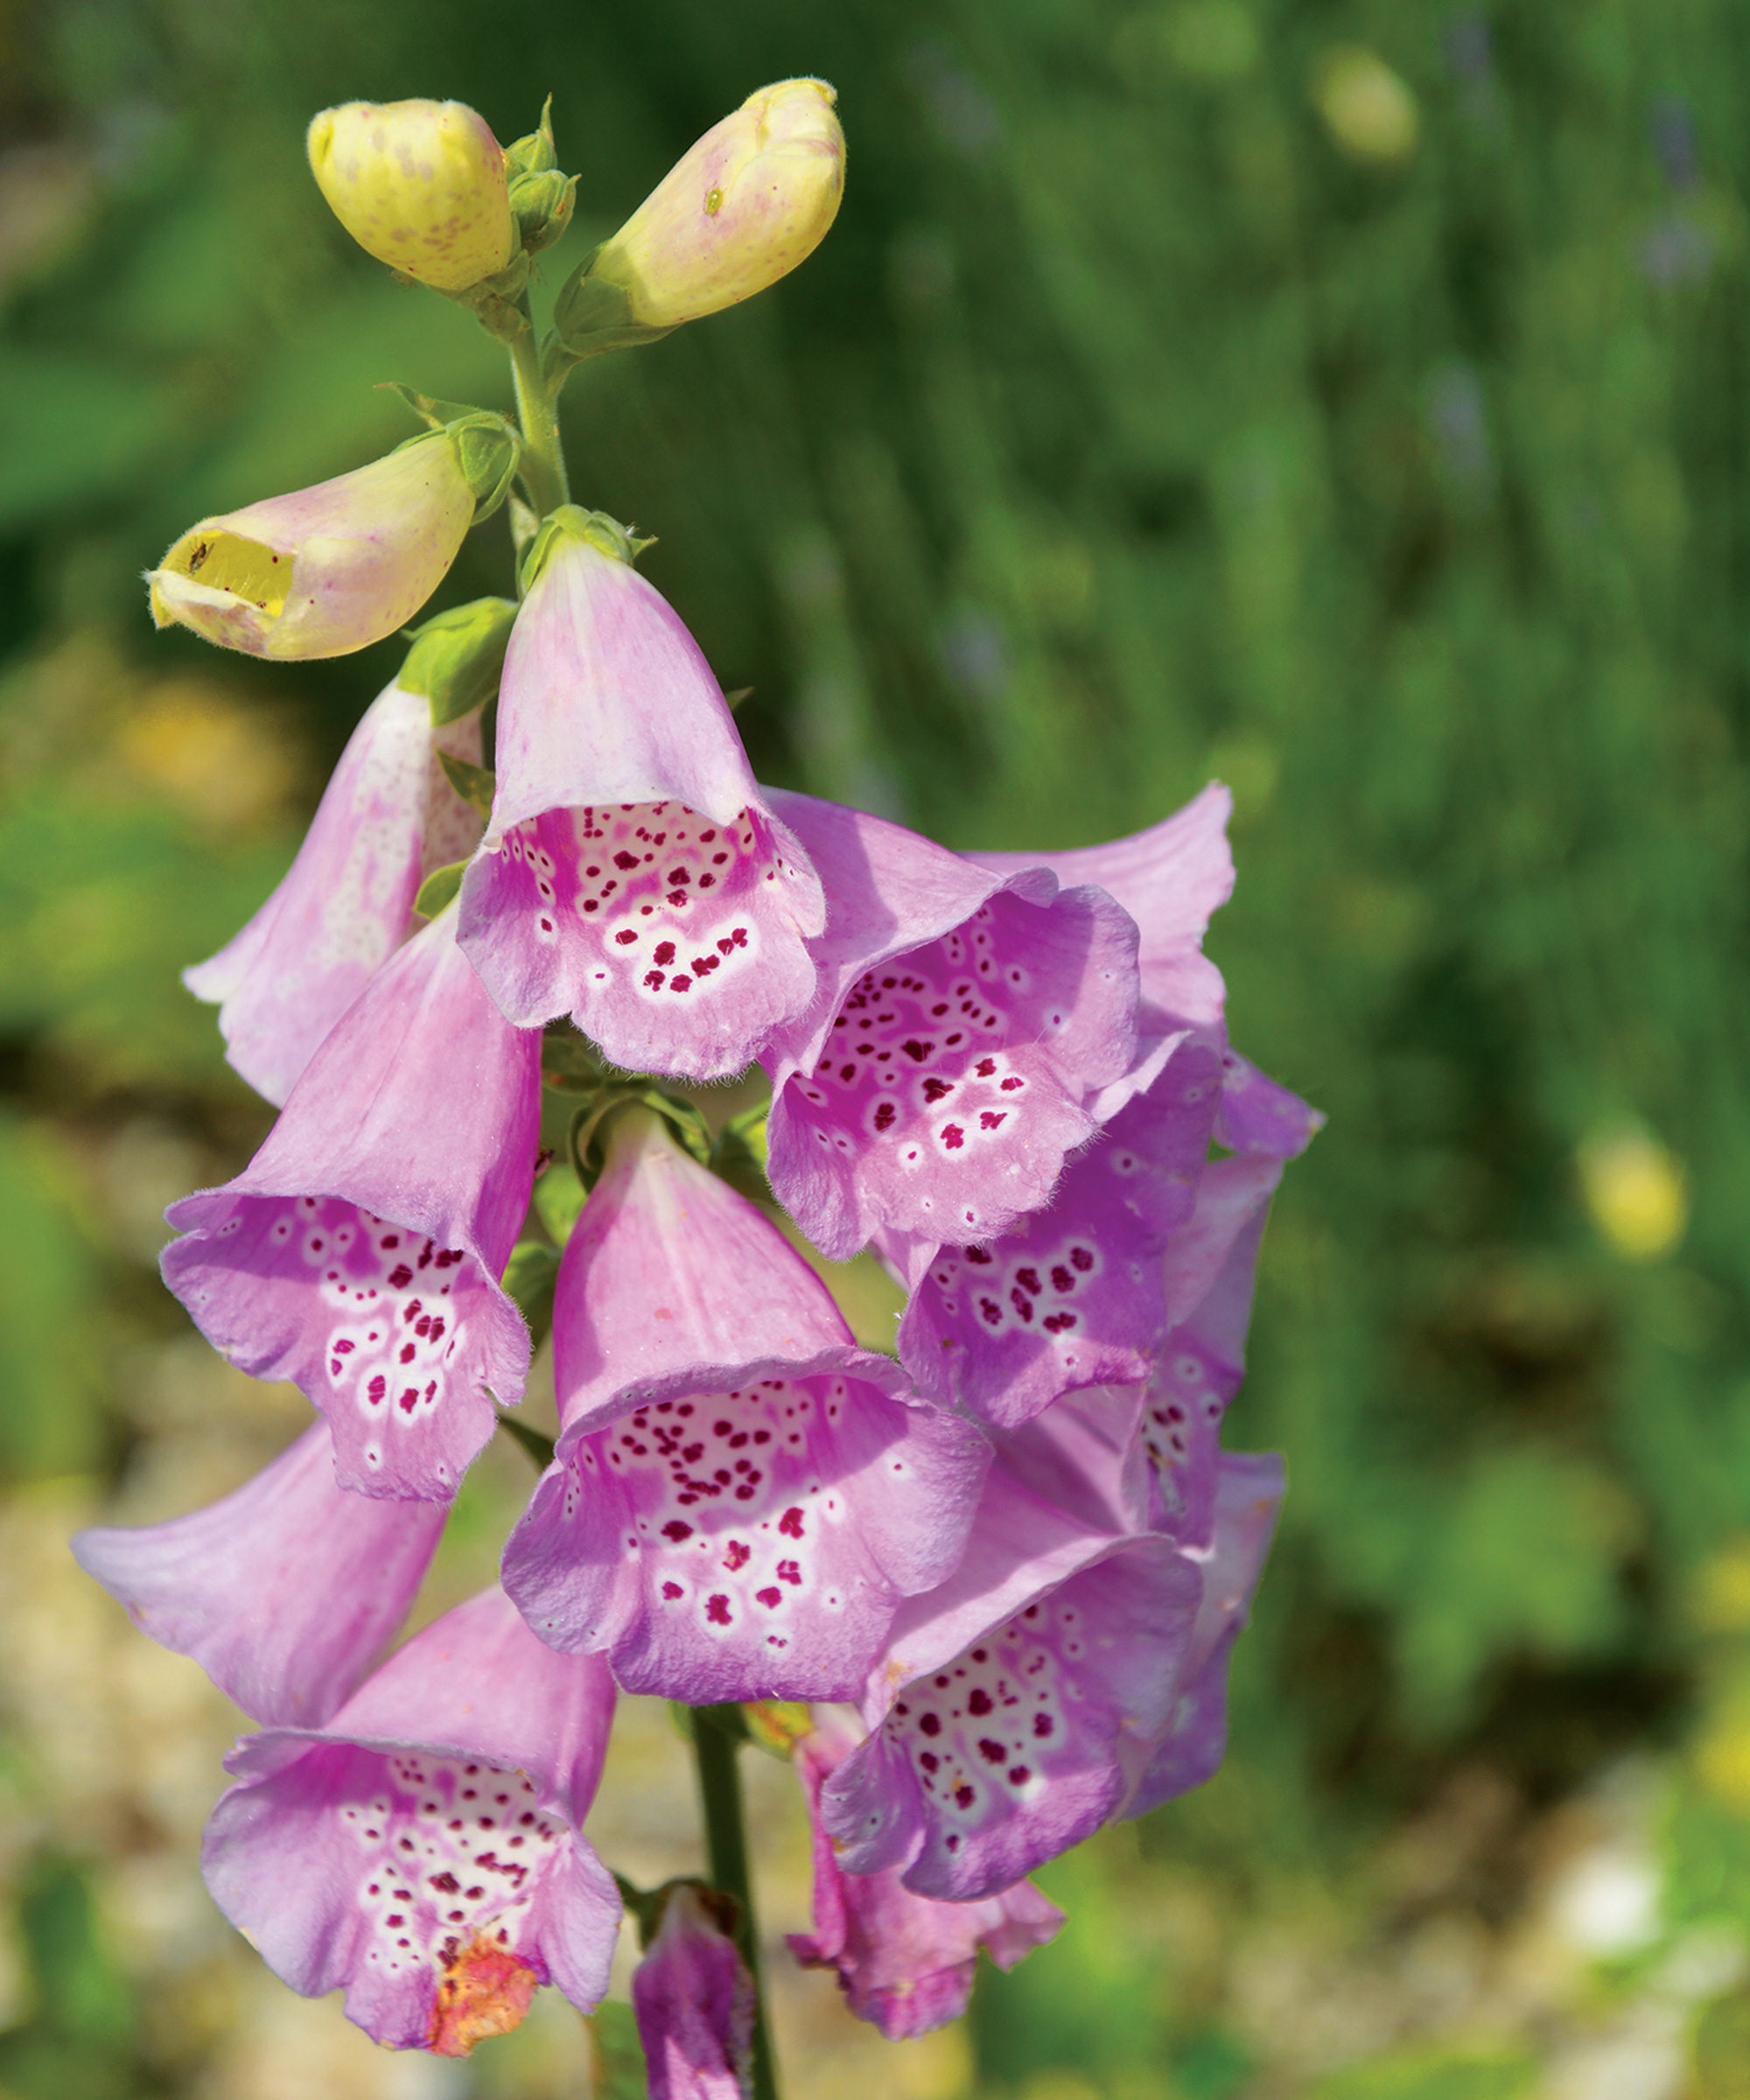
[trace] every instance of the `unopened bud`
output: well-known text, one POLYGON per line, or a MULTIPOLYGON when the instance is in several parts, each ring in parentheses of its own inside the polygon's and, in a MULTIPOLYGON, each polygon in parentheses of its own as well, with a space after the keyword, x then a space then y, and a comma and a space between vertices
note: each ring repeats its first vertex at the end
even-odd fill
POLYGON ((434 727, 458 721, 486 704, 498 690, 506 649, 517 610, 514 601, 491 596, 445 610, 413 631, 413 644, 396 682, 402 691, 427 696, 434 727))
POLYGON ((444 430, 415 438, 391 454, 347 475, 203 521, 178 539, 147 578, 156 625, 184 624, 220 646, 274 658, 318 658, 352 653, 404 626, 446 574, 477 512, 477 486, 508 439, 482 434, 472 472, 456 437, 444 430))
POLYGON ((665 330, 749 298, 792 270, 811 254, 831 226, 842 196, 845 145, 830 85, 802 78, 763 88, 700 139, 561 294, 554 319, 568 347, 612 330, 665 330))
POLYGON ((346 230, 370 254, 414 279, 445 292, 462 291, 507 267, 518 244, 508 195, 505 156, 483 118, 461 102, 410 100, 388 104, 354 102, 319 112, 309 127, 307 144, 312 169, 326 199, 346 230))

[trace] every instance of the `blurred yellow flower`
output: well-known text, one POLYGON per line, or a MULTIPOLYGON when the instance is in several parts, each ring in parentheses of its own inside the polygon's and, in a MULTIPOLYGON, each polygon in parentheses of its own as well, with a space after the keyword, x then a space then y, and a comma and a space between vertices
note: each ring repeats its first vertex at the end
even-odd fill
POLYGON ((1685 1172, 1682 1163, 1653 1137, 1638 1129, 1622 1129, 1590 1138, 1578 1149, 1578 1166, 1584 1198, 1596 1225, 1615 1250, 1632 1261, 1651 1261, 1670 1252, 1681 1240, 1687 1226, 1689 1208, 1685 1172))
POLYGON ((1372 50, 1362 46, 1342 46, 1326 51, 1316 66, 1312 96, 1337 148, 1353 159, 1384 165, 1403 164, 1413 156, 1419 135, 1419 113, 1413 94, 1404 80, 1372 50))

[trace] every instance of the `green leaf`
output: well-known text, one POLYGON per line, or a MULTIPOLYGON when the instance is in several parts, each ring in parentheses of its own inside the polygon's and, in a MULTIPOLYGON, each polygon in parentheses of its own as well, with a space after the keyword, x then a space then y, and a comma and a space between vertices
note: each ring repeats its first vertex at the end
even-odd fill
POLYGON ((433 872, 422 884, 414 901, 414 913, 429 920, 438 916, 458 895, 468 863, 465 860, 450 864, 433 872))
POLYGON ((648 2068, 632 2006, 612 1999, 600 2005, 592 2017, 586 2021, 595 2060, 595 2074, 591 2089, 593 2100, 646 2100, 648 2068))
POLYGON ((458 794, 478 812, 485 821, 490 822, 496 776, 491 770, 474 765, 440 747, 436 752, 444 774, 458 794))

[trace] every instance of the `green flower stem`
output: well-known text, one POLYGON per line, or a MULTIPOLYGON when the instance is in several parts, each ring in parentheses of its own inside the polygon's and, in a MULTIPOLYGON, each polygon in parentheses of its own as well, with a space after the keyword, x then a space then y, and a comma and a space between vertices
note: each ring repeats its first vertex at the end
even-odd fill
POLYGON ((556 403, 559 386, 543 375, 542 362, 527 293, 519 304, 528 326, 510 346, 517 415, 524 445, 520 468, 536 515, 544 517, 570 500, 567 472, 559 436, 556 403))
POLYGON ((737 1945, 754 1981, 756 1996, 752 2063, 752 2100, 778 2100, 775 2065, 767 2021, 738 1758, 746 1729, 739 1706, 732 1704, 692 1709, 690 1732, 703 1808, 709 1878, 713 1886, 733 1896, 737 1908, 737 1945))

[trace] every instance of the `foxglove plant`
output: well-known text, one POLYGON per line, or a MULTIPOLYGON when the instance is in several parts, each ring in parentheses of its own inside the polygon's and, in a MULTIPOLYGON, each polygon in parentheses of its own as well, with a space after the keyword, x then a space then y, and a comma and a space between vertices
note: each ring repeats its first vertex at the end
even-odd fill
POLYGON ((81 1533, 76 1554, 152 1638, 193 1658, 260 1726, 234 1750, 204 1852, 214 1900, 294 1990, 345 1990, 347 2014, 385 2045, 457 2056, 516 2025, 543 1984, 588 2011, 603 1994, 623 1896, 645 1940, 632 1992, 657 2100, 776 2099, 737 1758, 750 1738, 794 1758, 814 1838, 814 1931, 789 1942, 889 2038, 921 2034, 965 2010, 979 1948, 1008 1968, 1063 1922, 1026 1876, 1092 1831, 1207 1779, 1225 1746, 1227 1674, 1281 1501, 1280 1462, 1222 1452, 1270 1193, 1320 1119, 1233 1050, 1204 929, 1234 880, 1221 787, 1134 837, 1069 852, 958 855, 886 819, 757 783, 720 686, 682 620, 634 566, 645 542, 570 498, 556 402, 573 368, 751 296, 806 258, 837 211, 844 152, 830 88, 805 79, 764 88, 707 135, 560 289, 543 337, 528 300, 531 260, 564 232, 575 200, 548 122, 508 148, 458 103, 346 104, 312 122, 311 166, 341 222, 369 252, 470 311, 510 352, 516 419, 397 390, 429 429, 382 462, 195 526, 150 576, 152 614, 258 655, 342 654, 394 632, 438 584, 471 523, 508 500, 518 592, 439 612, 358 725, 287 877, 235 939, 186 978, 218 1012, 229 1060, 282 1113, 243 1171, 172 1206, 164 1276, 208 1340, 251 1376, 296 1380, 324 1418, 232 1495, 167 1523, 81 1533), (678 1702, 698 1774, 707 1882, 616 1888, 584 1836, 618 1687, 678 1702), (410 1615, 463 1474, 501 1421, 542 1468, 503 1552, 502 1579, 381 1659, 410 1615), (871 1246, 907 1290, 895 1357, 859 1345, 798 1238, 837 1260, 871 1246), (557 1445, 508 1416, 550 1324, 557 1445), (757 1060, 771 1097, 726 1118, 658 1085, 750 1075, 757 1060), (573 1110, 560 1161, 540 1151, 543 1083, 573 1110))

